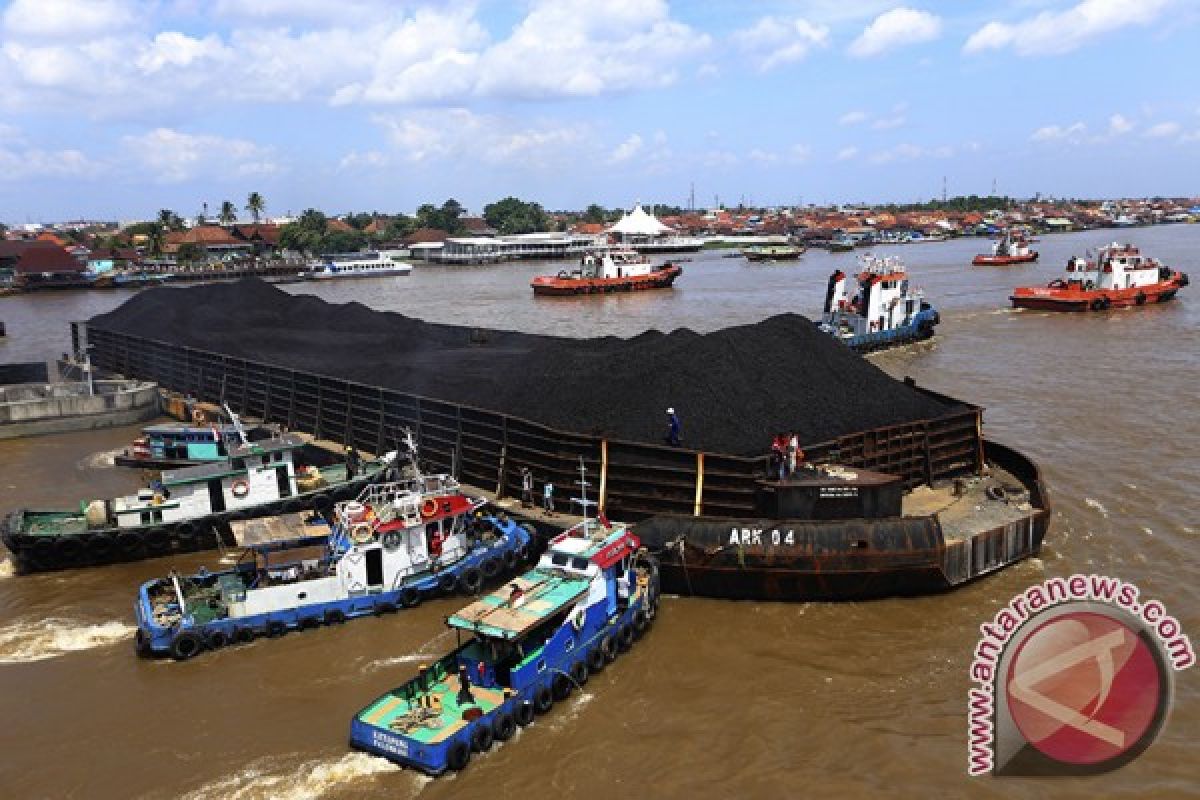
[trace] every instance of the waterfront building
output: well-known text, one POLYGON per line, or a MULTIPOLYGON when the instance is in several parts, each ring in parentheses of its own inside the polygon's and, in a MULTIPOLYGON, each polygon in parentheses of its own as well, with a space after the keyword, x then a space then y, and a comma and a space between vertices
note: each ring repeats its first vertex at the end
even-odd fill
POLYGON ((694 252, 703 248, 703 241, 697 238, 680 236, 675 230, 665 225, 653 215, 646 212, 639 204, 635 204, 634 210, 625 215, 609 229, 610 236, 622 246, 645 253, 654 252, 694 252))

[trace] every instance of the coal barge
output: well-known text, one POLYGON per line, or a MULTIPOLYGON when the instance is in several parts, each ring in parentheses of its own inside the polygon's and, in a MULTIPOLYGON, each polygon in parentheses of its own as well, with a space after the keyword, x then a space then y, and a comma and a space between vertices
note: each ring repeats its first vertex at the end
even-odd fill
POLYGON ((226 398, 240 412, 377 453, 389 449, 391 432, 408 427, 417 435, 429 465, 500 497, 520 497, 522 466, 533 470, 538 494, 545 482, 572 487, 581 460, 596 481, 599 505, 610 519, 628 521, 662 562, 664 590, 672 593, 776 600, 851 599, 937 592, 965 583, 1040 552, 1049 518, 1049 502, 1037 466, 1017 451, 983 439, 982 408, 889 377, 796 314, 705 334, 681 331, 622 339, 570 340, 438 325, 307 298, 286 298, 251 284, 236 288, 258 304, 273 304, 272 331, 212 340, 203 310, 240 302, 226 287, 203 287, 213 302, 193 302, 181 293, 144 292, 116 312, 87 324, 86 337, 93 363, 122 375, 147 378, 202 399, 226 398), (297 351, 276 319, 340 320, 349 314, 380 348, 364 355, 364 339, 332 336, 328 352, 297 351), (788 429, 797 432, 809 462, 827 470, 780 484, 767 479, 769 436, 788 429), (684 409, 684 447, 663 446, 639 424, 670 406, 684 409), (373 363, 371 378, 357 378, 351 347, 373 363), (553 392, 530 392, 532 374, 554 377, 553 392), (152 332, 167 317, 172 342, 152 332), (469 366, 472 381, 448 381, 469 366))

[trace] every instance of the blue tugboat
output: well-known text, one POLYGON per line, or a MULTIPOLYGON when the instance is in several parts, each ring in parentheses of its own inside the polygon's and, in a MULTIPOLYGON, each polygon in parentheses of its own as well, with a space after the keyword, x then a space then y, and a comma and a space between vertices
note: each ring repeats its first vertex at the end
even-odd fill
POLYGON ((301 518, 290 539, 248 546, 233 569, 182 576, 176 573, 142 584, 135 607, 138 624, 135 647, 140 655, 169 655, 177 660, 187 660, 207 649, 218 649, 232 643, 248 643, 260 636, 278 637, 288 632, 418 606, 426 597, 459 591, 474 596, 486 581, 510 573, 530 558, 533 532, 502 515, 484 515, 480 510, 486 501, 463 494, 457 482, 447 475, 437 475, 369 486, 356 500, 337 504, 331 525, 318 515, 301 518))
POLYGON ((904 265, 896 257, 877 257, 869 255, 860 256, 860 271, 853 281, 839 269, 830 276, 820 329, 858 352, 877 350, 931 338, 940 319, 938 312, 925 300, 922 290, 912 288, 904 265))
POLYGON ((208 425, 191 425, 180 423, 157 424, 143 428, 141 437, 134 440, 129 448, 114 458, 114 465, 146 469, 174 469, 227 460, 230 451, 246 441, 255 442, 278 436, 280 431, 270 426, 256 425, 243 427, 237 422, 208 425))
POLYGON ((586 518, 554 539, 535 569, 449 617, 446 623, 458 633, 458 647, 429 667, 422 667, 415 678, 371 702, 353 717, 350 734, 351 746, 432 775, 465 769, 473 753, 482 753, 549 711, 639 640, 656 615, 659 593, 658 564, 642 549, 636 536, 624 525, 586 518))

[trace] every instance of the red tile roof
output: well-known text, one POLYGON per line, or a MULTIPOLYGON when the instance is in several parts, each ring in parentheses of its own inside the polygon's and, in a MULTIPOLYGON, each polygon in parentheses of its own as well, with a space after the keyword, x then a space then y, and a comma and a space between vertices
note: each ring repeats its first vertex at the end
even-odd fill
POLYGON ((443 242, 450 234, 442 229, 426 228, 420 228, 415 231, 404 239, 405 244, 412 244, 428 242, 443 242))
MULTIPOLYGON (((16 254, 15 273, 20 274, 32 274, 48 272, 84 272, 84 265, 63 248, 50 242, 36 241, 20 243, 26 245, 16 254)), ((0 258, 8 254, 0 250, 0 258)), ((17 244, 11 242, 5 244, 17 244)))
POLYGON ((178 243, 192 243, 202 246, 227 245, 234 245, 245 244, 240 240, 235 238, 222 228, 218 226, 206 225, 198 225, 185 233, 178 243))

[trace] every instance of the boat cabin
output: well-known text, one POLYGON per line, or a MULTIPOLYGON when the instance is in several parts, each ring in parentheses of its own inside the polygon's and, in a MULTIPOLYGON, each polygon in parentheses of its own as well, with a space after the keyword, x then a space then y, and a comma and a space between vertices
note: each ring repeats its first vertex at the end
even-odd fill
POLYGON ((137 494, 115 499, 112 504, 112 512, 120 529, 182 521, 224 511, 254 507, 298 494, 293 454, 305 444, 299 437, 286 435, 279 438, 229 446, 227 460, 165 472, 155 487, 140 490, 137 494))
POLYGON ((840 270, 834 271, 829 280, 822 322, 832 327, 842 335, 856 336, 893 329, 910 323, 916 314, 929 308, 920 289, 912 289, 904 266, 894 257, 876 257, 868 255, 860 258, 860 273, 852 278, 840 270))
POLYGON ((1116 290, 1151 286, 1169 278, 1172 272, 1158 260, 1142 255, 1135 246, 1113 243, 1100 249, 1094 260, 1076 256, 1069 260, 1062 280, 1066 287, 1087 290, 1116 290))
POLYGON ((612 250, 598 253, 589 253, 583 256, 577 273, 579 277, 591 279, 605 279, 634 277, 648 275, 655 269, 650 260, 633 250, 612 250))
MULTIPOLYGON (((214 461, 227 457, 229 448, 241 442, 241 434, 236 425, 228 424, 205 426, 169 424, 147 426, 143 431, 143 437, 134 442, 134 454, 139 457, 157 460, 179 460, 214 461)), ((250 440, 260 440, 269 436, 272 432, 261 426, 254 426, 245 432, 250 440)))

